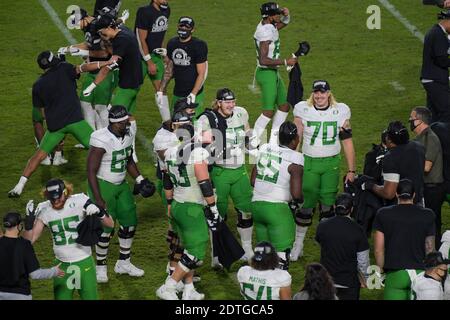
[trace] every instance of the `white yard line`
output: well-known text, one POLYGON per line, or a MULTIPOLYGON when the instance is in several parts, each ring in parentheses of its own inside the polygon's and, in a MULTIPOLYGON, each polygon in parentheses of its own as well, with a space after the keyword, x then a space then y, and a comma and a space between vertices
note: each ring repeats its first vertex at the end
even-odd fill
POLYGON ((395 7, 395 6, 390 3, 389 0, 378 0, 378 2, 384 6, 396 19, 404 25, 406 29, 407 29, 417 38, 423 43, 424 41, 424 37, 423 33, 420 32, 417 27, 410 23, 409 20, 404 17, 395 7))
MULTIPOLYGON (((49 4, 47 0, 39 0, 40 5, 41 4, 55 24, 65 37, 70 44, 76 44, 77 42, 75 38, 72 35, 69 29, 67 28, 51 5, 49 4)), ((154 157, 152 144, 142 133, 138 132, 136 136, 147 152, 150 158, 154 161, 154 157)))

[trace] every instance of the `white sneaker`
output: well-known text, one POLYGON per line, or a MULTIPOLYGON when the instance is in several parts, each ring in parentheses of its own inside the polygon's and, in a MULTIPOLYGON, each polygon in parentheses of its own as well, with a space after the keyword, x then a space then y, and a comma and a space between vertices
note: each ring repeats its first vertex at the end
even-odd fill
POLYGON ((188 290, 184 290, 182 296, 182 300, 204 300, 205 296, 203 293, 201 293, 197 292, 195 288, 194 289, 188 290))
POLYGON ((53 160, 53 165, 56 166, 63 165, 69 162, 67 161, 69 160, 65 159, 62 155, 60 156, 56 156, 56 154, 53 160))
POLYGON ((293 248, 290 254, 290 261, 296 261, 301 257, 303 256, 303 244, 299 244, 296 242, 294 242, 293 248))
POLYGON ((193 278, 193 283, 196 283, 201 281, 201 277, 200 274, 194 273, 193 278))
POLYGON ((130 261, 130 259, 126 259, 128 260, 117 260, 116 265, 115 263, 114 271, 119 274, 127 274, 133 277, 140 277, 144 275, 144 270, 140 269, 133 265, 130 261))
MULTIPOLYGON (((182 293, 184 289, 184 285, 185 286, 183 281, 181 279, 176 285, 176 292, 178 293, 182 293)), ((167 280, 172 276, 167 276, 166 281, 167 283, 167 280)))
POLYGON ((81 149, 85 149, 84 145, 82 144, 77 144, 73 147, 81 149))
POLYGON ((165 300, 179 300, 175 290, 169 288, 164 284, 158 288, 156 292, 156 294, 160 299, 165 300))
POLYGON ((51 165, 51 160, 50 156, 48 156, 43 160, 42 160, 40 164, 43 165, 51 165))
POLYGON ((105 265, 97 265, 96 268, 96 273, 97 283, 107 283, 108 281, 107 270, 107 266, 105 265))

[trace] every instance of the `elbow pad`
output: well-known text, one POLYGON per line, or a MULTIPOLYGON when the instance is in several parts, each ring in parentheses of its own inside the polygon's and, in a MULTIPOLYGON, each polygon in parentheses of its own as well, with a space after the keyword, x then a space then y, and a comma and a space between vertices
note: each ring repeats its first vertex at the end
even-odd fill
POLYGON ((205 180, 199 181, 199 185, 202 192, 202 194, 205 198, 208 197, 214 196, 214 193, 212 184, 210 179, 205 180))
POLYGON ((163 186, 164 190, 172 190, 174 187, 169 175, 167 172, 164 172, 163 175, 163 186))
POLYGON ((339 132, 339 136, 340 140, 345 140, 351 138, 352 138, 352 129, 347 129, 342 127, 342 131, 339 132))

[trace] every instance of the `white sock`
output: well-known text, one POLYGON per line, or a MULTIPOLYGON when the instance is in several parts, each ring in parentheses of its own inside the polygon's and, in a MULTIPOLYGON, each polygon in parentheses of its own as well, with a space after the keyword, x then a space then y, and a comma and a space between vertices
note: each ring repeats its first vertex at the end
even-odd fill
POLYGON ((95 130, 95 121, 96 115, 95 111, 92 106, 89 102, 81 101, 80 100, 81 106, 81 107, 85 121, 90 125, 93 130, 95 130))
POLYGON ((193 282, 189 283, 185 283, 184 290, 185 291, 187 292, 192 291, 195 289, 194 286, 193 282))
POLYGON ((19 180, 18 185, 19 185, 23 188, 27 182, 28 178, 24 176, 21 176, 19 180))
POLYGON ((286 120, 289 113, 279 110, 275 113, 275 115, 273 119, 271 134, 270 138, 269 143, 274 144, 278 144, 278 132, 280 127, 285 121, 286 120))
POLYGON ((97 104, 96 106, 95 104, 95 110, 97 114, 96 121, 96 129, 99 129, 107 127, 109 123, 108 116, 108 110, 106 105, 101 105, 97 104))
POLYGON ((165 282, 166 287, 170 288, 174 290, 175 290, 177 283, 172 277, 168 277, 165 282))
POLYGON ((253 225, 252 227, 246 228, 242 228, 238 227, 237 229, 241 239, 242 246, 245 252, 245 255, 249 258, 254 255, 253 254, 252 239, 253 225))
POLYGON ((258 138, 256 139, 259 140, 260 140, 262 135, 265 131, 266 126, 267 126, 271 119, 262 114, 261 114, 255 122, 253 130, 254 130, 252 139, 254 137, 258 138))
MULTIPOLYGON (((163 95, 162 98, 161 105, 157 104, 162 120, 162 123, 171 119, 168 96, 167 95, 163 95)), ((156 93, 155 95, 155 100, 156 98, 156 93)))
POLYGON ((297 242, 303 244, 304 240, 305 237, 308 229, 308 227, 298 226, 297 224, 296 229, 296 233, 295 242, 297 242))
POLYGON ((54 157, 57 158, 61 158, 62 156, 62 151, 55 151, 54 157))

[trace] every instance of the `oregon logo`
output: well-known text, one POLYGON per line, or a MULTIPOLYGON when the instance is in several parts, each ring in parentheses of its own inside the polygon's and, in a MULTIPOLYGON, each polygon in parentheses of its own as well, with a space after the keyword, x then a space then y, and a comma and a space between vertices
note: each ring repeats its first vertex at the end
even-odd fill
POLYGON ((172 54, 172 59, 174 64, 180 66, 190 66, 191 62, 191 57, 189 57, 185 50, 181 49, 182 48, 178 48, 174 50, 172 54))
POLYGON ((168 28, 168 19, 164 16, 159 16, 153 25, 152 28, 152 32, 162 32, 167 30, 168 28))

